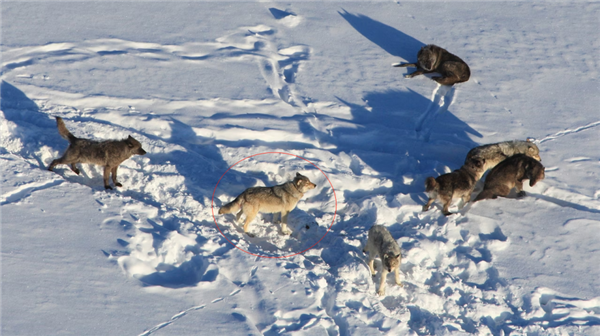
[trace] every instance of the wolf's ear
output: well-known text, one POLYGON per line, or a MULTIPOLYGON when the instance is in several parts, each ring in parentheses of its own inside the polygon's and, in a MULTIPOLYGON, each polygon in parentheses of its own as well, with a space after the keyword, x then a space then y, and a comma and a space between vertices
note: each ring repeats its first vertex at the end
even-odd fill
POLYGON ((296 177, 303 177, 298 171, 296 174, 296 177))
POLYGON ((394 258, 397 259, 401 256, 401 254, 397 254, 397 256, 396 254, 394 258))

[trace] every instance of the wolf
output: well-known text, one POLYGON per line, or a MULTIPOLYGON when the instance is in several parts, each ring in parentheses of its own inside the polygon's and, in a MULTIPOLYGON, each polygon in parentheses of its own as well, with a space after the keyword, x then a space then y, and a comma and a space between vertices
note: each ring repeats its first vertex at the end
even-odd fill
POLYGON ((288 215, 296 206, 299 201, 307 191, 315 188, 316 184, 313 183, 306 177, 297 172, 295 178, 291 181, 287 182, 283 184, 270 187, 254 187, 247 189, 233 201, 225 205, 219 209, 219 214, 225 214, 237 212, 236 219, 238 222, 243 213, 246 215, 244 227, 244 233, 251 237, 255 236, 248 232, 249 225, 258 213, 280 213, 281 217, 281 229, 282 233, 288 235, 293 232, 287 227, 287 221, 288 215))
POLYGON ((517 196, 522 198, 526 194, 523 190, 523 180, 529 179, 529 185, 532 187, 539 181, 545 178, 545 168, 539 161, 524 154, 516 154, 503 161, 491 170, 486 179, 483 191, 475 198, 474 202, 485 199, 494 199, 500 196, 506 197, 515 186, 518 192, 517 196))
POLYGON ((113 189, 109 184, 110 173, 115 187, 122 187, 122 184, 117 181, 117 169, 122 162, 134 155, 145 155, 146 151, 142 147, 141 143, 132 137, 121 140, 115 140, 97 141, 79 138, 75 137, 67 128, 62 118, 56 116, 57 125, 59 133, 63 138, 69 141, 69 146, 62 157, 52 161, 48 168, 51 172, 55 166, 59 164, 65 164, 70 165, 71 170, 79 175, 80 171, 75 164, 79 163, 83 163, 99 165, 104 167, 103 177, 105 189, 113 189))
POLYGON ((374 267, 374 258, 378 255, 381 259, 382 263, 382 267, 380 283, 377 293, 381 296, 385 295, 385 290, 386 278, 388 273, 395 272, 395 281, 398 286, 403 286, 400 280, 399 272, 401 261, 401 251, 399 246, 390 233, 387 228, 381 225, 374 225, 368 232, 368 240, 362 252, 369 254, 368 265, 372 276, 376 276, 376 271, 374 267))
POLYGON ((438 46, 430 44, 421 48, 417 55, 417 63, 401 63, 392 65, 395 67, 417 67, 416 71, 410 74, 405 75, 406 78, 411 78, 416 76, 435 72, 441 74, 431 78, 442 85, 452 86, 454 84, 468 81, 470 77, 470 68, 464 61, 457 56, 438 46))
POLYGON ((507 158, 517 154, 524 154, 541 162, 541 158, 539 155, 539 148, 530 139, 526 140, 516 140, 490 144, 479 146, 474 148, 469 151, 464 162, 470 161, 474 157, 480 157, 485 159, 484 171, 491 169, 507 158))
POLYGON ((473 157, 464 164, 461 168, 450 173, 444 174, 435 178, 429 176, 426 180, 426 191, 429 195, 428 202, 423 206, 422 210, 427 212, 433 202, 438 198, 442 201, 443 207, 442 213, 447 216, 453 214, 448 210, 453 198, 462 198, 463 202, 463 206, 470 201, 471 194, 478 180, 480 179, 484 172, 485 159, 477 157, 473 157))

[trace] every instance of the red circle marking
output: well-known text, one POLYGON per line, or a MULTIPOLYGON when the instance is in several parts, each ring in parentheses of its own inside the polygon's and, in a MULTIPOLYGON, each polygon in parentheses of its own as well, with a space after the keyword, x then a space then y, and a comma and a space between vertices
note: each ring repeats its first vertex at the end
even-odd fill
POLYGON ((333 225, 337 212, 337 199, 334 188, 331 182, 325 173, 318 167, 313 163, 305 158, 297 155, 283 152, 265 152, 252 155, 240 160, 228 168, 225 172, 219 179, 214 189, 211 201, 211 210, 213 218, 218 230, 224 238, 236 248, 244 252, 254 256, 265 258, 285 258, 297 255, 305 252, 312 248, 320 242, 327 234, 331 229, 333 225), (331 186, 332 187, 335 203, 335 209, 333 218, 331 223, 324 236, 319 239, 316 243, 304 250, 293 254, 281 256, 268 256, 256 254, 250 252, 243 249, 239 247, 227 238, 220 228, 217 222, 214 212, 214 197, 218 186, 222 178, 235 166, 241 162, 250 158, 261 155, 265 155, 266 154, 281 154, 293 156, 301 159, 306 161, 312 165, 320 171, 325 177, 331 186))

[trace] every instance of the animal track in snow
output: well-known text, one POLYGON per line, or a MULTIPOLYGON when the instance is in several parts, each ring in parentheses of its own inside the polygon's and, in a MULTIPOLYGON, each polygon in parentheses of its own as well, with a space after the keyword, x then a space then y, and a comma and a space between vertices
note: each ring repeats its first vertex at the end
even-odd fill
POLYGON ((442 113, 446 112, 454 100, 455 86, 438 85, 432 95, 431 102, 425 112, 421 116, 417 122, 415 130, 420 138, 421 138, 426 142, 428 142, 431 134, 431 132, 436 120, 442 113))

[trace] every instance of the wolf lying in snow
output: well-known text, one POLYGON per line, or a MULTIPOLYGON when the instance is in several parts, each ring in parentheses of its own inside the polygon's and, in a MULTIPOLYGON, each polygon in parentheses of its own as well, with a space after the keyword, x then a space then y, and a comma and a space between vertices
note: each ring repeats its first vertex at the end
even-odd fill
POLYGON ((417 67, 416 71, 410 74, 405 75, 406 78, 411 78, 419 75, 438 72, 442 77, 436 76, 431 78, 442 85, 446 85, 450 86, 454 84, 468 81, 470 77, 470 69, 466 63, 457 56, 438 46, 431 44, 421 48, 417 55, 417 63, 410 63, 394 64, 393 67, 417 67))
POLYGON ((55 166, 59 164, 65 164, 70 165, 71 170, 79 175, 80 171, 76 166, 77 163, 84 163, 104 166, 104 171, 103 176, 105 189, 112 189, 108 182, 110 174, 112 174, 112 181, 117 188, 123 185, 117 181, 117 170, 120 164, 129 158, 133 155, 144 155, 146 152, 139 141, 130 136, 122 140, 115 140, 97 141, 78 138, 71 134, 60 117, 56 117, 57 125, 59 133, 63 138, 69 141, 69 146, 61 158, 53 160, 48 168, 51 172, 55 166))
POLYGON ((233 201, 220 208, 219 214, 225 214, 237 212, 236 220, 239 220, 243 213, 246 215, 244 227, 244 232, 251 237, 255 236, 248 232, 249 225, 259 212, 264 213, 281 213, 281 229, 282 233, 288 235, 293 232, 287 227, 287 219, 288 215, 296 206, 298 202, 306 192, 317 187, 307 177, 297 173, 293 181, 290 181, 283 184, 271 187, 253 187, 246 190, 233 201))

